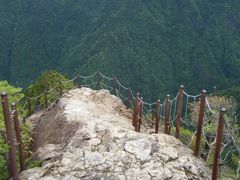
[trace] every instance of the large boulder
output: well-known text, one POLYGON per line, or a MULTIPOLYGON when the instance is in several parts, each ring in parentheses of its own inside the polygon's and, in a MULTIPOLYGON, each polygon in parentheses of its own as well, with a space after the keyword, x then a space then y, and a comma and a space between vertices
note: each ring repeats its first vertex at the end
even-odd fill
POLYGON ((146 131, 139 133, 134 131, 131 121, 132 114, 130 110, 127 110, 122 101, 105 90, 94 91, 88 88, 81 88, 72 90, 65 94, 59 101, 40 116, 36 121, 34 131, 34 137, 35 141, 33 145, 34 157, 43 161, 42 167, 35 168, 23 171, 20 177, 22 179, 96 179, 166 179, 171 180, 210 179, 210 170, 202 160, 194 157, 191 150, 187 148, 178 140, 171 136, 163 134, 150 134, 146 131))

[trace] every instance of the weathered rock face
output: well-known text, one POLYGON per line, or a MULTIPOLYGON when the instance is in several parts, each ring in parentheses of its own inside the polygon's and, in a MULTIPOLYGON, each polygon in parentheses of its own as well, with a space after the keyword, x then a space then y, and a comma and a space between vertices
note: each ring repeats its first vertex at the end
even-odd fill
POLYGON ((148 134, 135 132, 131 122, 131 114, 117 97, 111 95, 108 91, 102 90, 98 91, 94 91, 87 88, 82 88, 69 91, 64 97, 59 100, 57 104, 42 115, 36 123, 35 132, 35 142, 34 146, 36 158, 44 160, 43 166, 39 168, 30 169, 21 173, 21 179, 121 179, 166 179, 170 180, 199 179, 210 179, 210 171, 204 162, 192 156, 192 152, 174 137, 162 134, 148 134))

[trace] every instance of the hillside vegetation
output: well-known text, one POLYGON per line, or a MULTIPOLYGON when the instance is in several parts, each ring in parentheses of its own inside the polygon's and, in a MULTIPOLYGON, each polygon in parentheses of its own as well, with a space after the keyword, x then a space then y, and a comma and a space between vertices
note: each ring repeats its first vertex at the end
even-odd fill
POLYGON ((99 70, 108 75, 120 77, 125 84, 130 84, 133 89, 144 93, 144 97, 155 99, 168 93, 176 92, 179 85, 184 84, 186 88, 196 92, 203 88, 208 89, 214 85, 221 89, 239 84, 240 80, 240 43, 240 1, 188 0, 164 0, 158 1, 140 0, 136 1, 88 0, 75 1, 71 0, 42 0, 38 1, 26 0, 22 1, 16 0, 0 0, 0 68, 0 79, 5 79, 19 86, 26 86, 35 80, 37 76, 47 69, 54 69, 72 76, 78 73, 86 75, 99 70))
MULTIPOLYGON (((36 159, 34 153, 32 153, 35 148, 36 141, 31 138, 30 133, 35 137, 39 138, 40 142, 45 140, 55 144, 51 140, 56 140, 51 133, 47 137, 45 131, 52 132, 57 132, 56 137, 63 137, 72 134, 67 130, 70 126, 71 133, 74 128, 80 129, 74 124, 69 126, 63 123, 65 114, 72 113, 77 117, 81 117, 81 120, 95 117, 99 124, 100 117, 98 113, 103 112, 105 117, 107 112, 112 112, 112 108, 116 106, 120 113, 127 112, 124 116, 132 119, 132 112, 126 109, 126 107, 122 108, 124 100, 124 96, 121 100, 114 96, 110 96, 110 92, 103 90, 96 91, 86 88, 80 88, 73 89, 78 83, 74 80, 70 80, 65 76, 55 71, 47 71, 38 77, 36 81, 23 90, 9 85, 7 81, 0 81, 0 90, 9 92, 9 102, 17 102, 20 120, 23 131, 22 133, 25 150, 27 168, 40 167, 44 159, 36 159), (86 99, 92 99, 94 103, 99 104, 103 107, 103 103, 109 106, 111 110, 105 110, 94 106, 90 103, 89 112, 83 110, 79 111, 75 111, 79 106, 83 107, 81 101, 88 102, 86 99), (41 120, 37 123, 30 123, 36 121, 31 118, 40 118, 48 117, 46 122, 41 120), (54 114, 56 122, 55 126, 51 114, 56 111, 60 112, 59 116, 54 114), (45 108, 47 103, 48 108, 41 117, 37 114, 45 108), (61 104, 64 102, 68 107, 63 108, 69 113, 63 112, 61 104), (37 113, 31 117, 28 117, 26 123, 24 123, 27 116, 35 112, 37 113), (79 114, 75 114, 78 112, 84 113, 84 117, 79 114), (97 113, 97 116, 90 116, 88 115, 97 113), (62 93, 66 93, 59 101, 62 93), (56 130, 56 127, 61 128, 61 131, 56 130), (37 128, 38 134, 33 126, 37 128), (44 137, 39 136, 40 132, 44 137), (112 103, 110 99, 114 100, 112 103), (44 131, 41 130, 43 126, 44 131), (73 90, 66 92, 71 89, 73 90)), ((235 114, 236 104, 239 111, 238 95, 239 89, 233 88, 218 93, 218 95, 222 95, 226 94, 226 96, 208 96, 211 112, 207 107, 205 112, 203 137, 201 143, 201 156, 207 163, 211 167, 213 159, 214 145, 217 127, 219 107, 224 106, 228 110, 225 116, 225 125, 224 130, 230 128, 230 133, 232 139, 233 137, 235 142, 229 141, 230 137, 228 133, 224 133, 223 140, 224 147, 221 152, 221 164, 225 164, 221 171, 221 175, 224 180, 226 176, 235 178, 239 167, 239 154, 238 150, 239 138, 239 121, 235 117, 236 114, 239 118, 239 112, 235 114), (229 98, 227 96, 235 96, 235 99, 229 98), (234 150, 232 145, 236 145, 234 150)), ((181 125, 180 136, 180 140, 191 149, 194 149, 196 124, 199 114, 199 101, 194 101, 187 104, 188 110, 184 110, 182 114, 189 120, 181 125), (192 122, 190 124, 186 122, 192 122)), ((8 176, 6 162, 4 156, 9 147, 5 144, 2 136, 0 136, 0 165, 4 173, 0 178, 5 180, 8 176)), ((145 105, 144 112, 144 122, 141 128, 141 132, 148 134, 152 130, 148 121, 151 120, 151 114, 149 114, 149 109, 145 105)), ((113 117, 108 119, 112 120, 117 116, 117 121, 114 120, 115 126, 111 126, 116 128, 116 122, 121 122, 119 114, 115 112, 113 117)), ((5 130, 2 112, 0 118, 0 130, 5 130)), ((26 172, 24 176, 28 176, 32 173, 35 177, 43 173, 35 172, 30 170, 30 174, 26 172)), ((163 126, 160 124, 164 121, 161 117, 159 128, 163 130, 163 126)), ((176 134, 174 125, 172 128, 172 135, 176 134)), ((119 132, 119 131, 113 128, 113 132, 119 132)), ((98 132, 108 132, 99 129, 98 132)), ((102 127, 109 129, 106 125, 101 126, 102 127)), ((169 112, 173 112, 173 106, 171 106, 172 110, 169 112)), ((74 133, 81 137, 78 133, 74 133)), ((88 84, 82 84, 83 86, 88 84)), ((63 142, 69 142, 64 140, 63 142)))

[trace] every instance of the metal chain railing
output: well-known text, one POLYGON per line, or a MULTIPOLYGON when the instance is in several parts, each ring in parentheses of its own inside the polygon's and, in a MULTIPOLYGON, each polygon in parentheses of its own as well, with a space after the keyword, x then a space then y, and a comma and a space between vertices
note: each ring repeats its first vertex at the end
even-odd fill
MULTIPOLYGON (((211 139, 215 139, 216 135, 209 136, 204 127, 208 126, 211 121, 210 115, 218 119, 218 113, 212 108, 205 91, 200 94, 192 95, 184 91, 184 87, 180 85, 179 91, 172 100, 168 94, 162 104, 160 100, 151 103, 145 102, 138 92, 135 97, 131 88, 125 86, 116 78, 107 77, 100 72, 96 72, 89 76, 85 76, 77 75, 72 79, 65 81, 61 81, 51 89, 45 91, 34 97, 27 97, 23 103, 23 106, 21 112, 28 111, 28 116, 33 112, 31 107, 35 104, 31 101, 39 101, 34 103, 39 106, 43 106, 46 108, 70 89, 64 89, 64 85, 71 84, 77 84, 78 87, 86 87, 94 89, 105 89, 116 95, 119 98, 126 104, 128 108, 133 108, 133 120, 132 122, 137 132, 141 132, 141 126, 145 126, 147 128, 154 128, 154 132, 158 134, 159 126, 163 126, 164 130, 164 133, 174 135, 179 138, 181 134, 180 129, 182 126, 191 130, 193 136, 196 136, 196 140, 194 154, 199 157, 200 151, 200 137, 203 136, 204 140, 208 147, 213 143, 211 139), (200 108, 199 111, 199 116, 197 120, 190 117, 190 105, 194 103, 198 103, 200 108), (48 99, 48 94, 59 92, 55 99, 48 99), (40 101, 40 98, 44 99, 44 101, 40 101)), ((224 125, 226 130, 222 142, 226 144, 221 149, 220 157, 221 163, 226 162, 231 153, 237 152, 239 160, 240 158, 240 151, 235 139, 228 126, 224 125)), ((239 177, 240 161, 236 172, 236 176, 239 177)), ((210 96, 214 96, 216 89, 210 96)))

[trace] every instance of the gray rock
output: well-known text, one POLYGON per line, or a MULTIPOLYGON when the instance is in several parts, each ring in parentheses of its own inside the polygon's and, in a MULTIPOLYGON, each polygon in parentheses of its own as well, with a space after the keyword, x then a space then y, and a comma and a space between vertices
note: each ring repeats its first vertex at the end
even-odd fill
POLYGON ((131 122, 132 112, 128 110, 118 98, 112 95, 107 90, 94 91, 87 88, 83 88, 70 91, 59 100, 57 104, 42 115, 39 119, 39 123, 35 119, 35 123, 38 130, 35 139, 35 156, 44 162, 42 167, 25 170, 20 175, 20 179, 32 179, 36 180, 41 179, 61 179, 65 180, 86 179, 118 179, 123 180, 141 179, 145 180, 152 179, 166 180, 203 179, 203 180, 210 179, 210 170, 201 159, 197 159, 192 155, 192 151, 187 148, 179 141, 173 137, 163 134, 149 134, 147 130, 140 133, 135 132, 131 122), (55 128, 50 129, 48 123, 55 128), (60 131, 66 131, 66 133, 60 131))
POLYGON ((151 149, 152 145, 151 147, 151 142, 147 139, 137 139, 139 140, 135 140, 127 141, 124 147, 127 152, 134 154, 134 156, 141 160, 141 161, 145 161, 150 159, 151 157, 150 158, 151 149))

